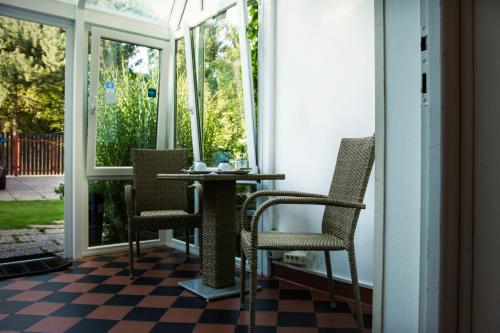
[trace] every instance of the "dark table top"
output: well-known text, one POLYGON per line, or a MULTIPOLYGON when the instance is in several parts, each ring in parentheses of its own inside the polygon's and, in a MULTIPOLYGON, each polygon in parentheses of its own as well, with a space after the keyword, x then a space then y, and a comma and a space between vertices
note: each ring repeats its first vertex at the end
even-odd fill
POLYGON ((285 174, 194 174, 182 173, 180 174, 157 174, 157 179, 178 180, 190 180, 195 181, 195 180, 203 182, 204 181, 225 181, 248 180, 281 180, 285 179, 285 174))

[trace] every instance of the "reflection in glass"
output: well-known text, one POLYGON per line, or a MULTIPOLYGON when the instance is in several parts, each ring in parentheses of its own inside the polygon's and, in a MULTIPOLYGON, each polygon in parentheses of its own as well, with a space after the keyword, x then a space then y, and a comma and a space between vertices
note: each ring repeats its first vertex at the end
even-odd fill
POLYGON ((168 20, 175 0, 86 0, 86 7, 95 8, 95 9, 111 11, 118 14, 130 16, 141 19, 152 19, 158 23, 169 24, 168 20))
POLYGON ((130 152, 132 148, 156 148, 156 136, 158 104, 159 66, 159 50, 111 40, 102 39, 100 47, 100 60, 97 109, 96 136, 96 156, 95 165, 99 167, 120 166, 131 166, 131 156, 130 152))
POLYGON ((237 23, 238 17, 237 8, 233 7, 227 11, 203 23, 192 30, 197 92, 197 96, 199 103, 200 123, 202 142, 202 160, 210 166, 215 166, 218 162, 213 158, 217 152, 224 152, 234 158, 247 157, 246 133, 244 116, 238 29, 237 23))
POLYGON ((193 164, 193 151, 192 140, 191 123, 189 110, 188 89, 186 68, 185 47, 184 39, 180 39, 176 41, 176 101, 175 105, 176 117, 176 148, 184 148, 188 150, 189 156, 189 163, 193 164))
MULTIPOLYGON (((124 188, 126 184, 131 184, 133 181, 89 181, 89 242, 88 246, 90 247, 109 244, 124 243, 128 241, 127 222, 126 208, 124 194, 124 188)), ((145 231, 141 233, 141 240, 158 239, 158 233, 154 232, 145 231)))

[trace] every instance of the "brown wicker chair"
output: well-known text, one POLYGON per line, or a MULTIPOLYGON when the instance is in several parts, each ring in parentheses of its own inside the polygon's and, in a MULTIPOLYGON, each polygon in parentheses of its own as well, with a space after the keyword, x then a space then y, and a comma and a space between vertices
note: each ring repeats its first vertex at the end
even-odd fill
POLYGON ((361 331, 364 327, 355 257, 354 236, 360 210, 365 208, 363 200, 374 160, 375 137, 366 138, 352 138, 342 139, 338 154, 336 166, 328 196, 317 194, 287 191, 259 191, 250 196, 242 207, 241 238, 241 309, 244 310, 245 294, 245 278, 246 258, 249 257, 250 271, 250 298, 249 305, 250 315, 249 332, 255 333, 255 314, 256 292, 257 250, 285 250, 324 251, 331 299, 331 307, 336 308, 331 264, 329 251, 336 251, 347 250, 349 259, 355 302, 357 324, 361 331), (322 224, 322 233, 306 233, 258 232, 258 222, 264 211, 270 207, 278 204, 323 205, 325 209, 322 224), (246 212, 250 202, 260 196, 273 196, 277 197, 265 201, 256 211, 250 224, 247 221, 246 212))
POLYGON ((132 153, 133 161, 133 178, 134 186, 125 185, 125 195, 128 219, 129 265, 130 276, 133 277, 133 242, 135 237, 138 259, 140 255, 140 244, 139 235, 142 230, 157 231, 164 229, 184 229, 186 233, 186 254, 189 259, 189 230, 196 227, 201 228, 202 217, 200 213, 188 213, 188 201, 187 197, 188 185, 187 181, 171 180, 157 180, 157 173, 178 173, 189 164, 187 151, 183 149, 165 150, 134 149, 132 153))

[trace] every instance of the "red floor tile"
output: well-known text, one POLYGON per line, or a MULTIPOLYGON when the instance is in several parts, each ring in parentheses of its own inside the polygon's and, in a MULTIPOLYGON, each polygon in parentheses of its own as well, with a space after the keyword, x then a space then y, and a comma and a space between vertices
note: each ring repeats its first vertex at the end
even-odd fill
POLYGON ((94 319, 111 320, 120 320, 124 318, 133 308, 132 306, 120 306, 106 305, 102 305, 96 308, 96 309, 86 316, 86 318, 94 319))
POLYGON ((197 323, 202 314, 203 310, 201 309, 174 308, 169 308, 160 320, 162 322, 166 322, 189 323, 197 323))
POLYGON ((30 305, 17 312, 16 314, 27 315, 34 315, 47 316, 64 306, 64 304, 60 303, 38 302, 30 305))
POLYGON ((24 291, 16 295, 9 298, 8 300, 11 301, 28 301, 35 302, 51 294, 53 292, 49 291, 41 291, 27 290, 29 291, 24 291))
POLYGON ((82 319, 81 318, 65 317, 46 317, 32 326, 25 331, 30 332, 56 333, 64 332, 69 329, 82 319))
POLYGON ((109 331, 107 332, 114 333, 123 333, 127 332, 134 333, 146 333, 151 331, 156 324, 156 322, 138 321, 120 321, 109 331))
POLYGON ((85 293, 80 296, 71 302, 74 304, 80 304, 97 305, 101 305, 103 304, 111 298, 115 294, 97 293, 85 293))

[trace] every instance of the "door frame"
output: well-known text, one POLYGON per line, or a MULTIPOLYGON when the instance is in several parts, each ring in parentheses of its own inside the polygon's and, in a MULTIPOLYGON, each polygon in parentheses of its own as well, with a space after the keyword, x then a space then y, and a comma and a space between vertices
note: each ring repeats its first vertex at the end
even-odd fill
MULTIPOLYGON (((73 84, 72 80, 74 71, 74 22, 70 19, 58 17, 39 12, 29 11, 10 6, 0 3, 0 12, 2 16, 10 17, 14 19, 24 20, 57 27, 64 29, 66 34, 65 58, 64 117, 64 146, 71 147, 73 143, 73 132, 72 128, 73 118, 73 84)), ((64 163, 65 167, 64 174, 64 184, 65 188, 64 201, 64 257, 73 257, 73 208, 73 167, 72 165, 73 153, 72 149, 65 149, 64 158, 64 163)))

